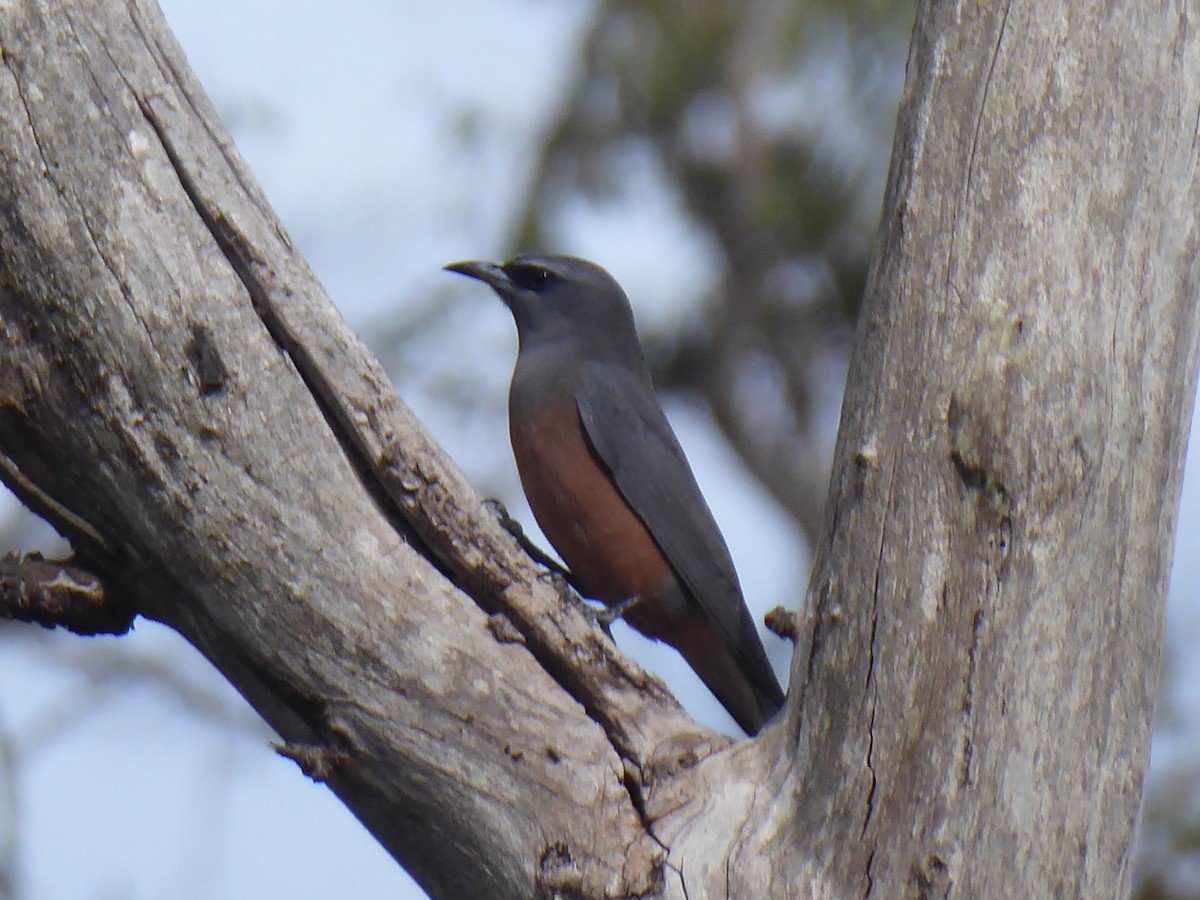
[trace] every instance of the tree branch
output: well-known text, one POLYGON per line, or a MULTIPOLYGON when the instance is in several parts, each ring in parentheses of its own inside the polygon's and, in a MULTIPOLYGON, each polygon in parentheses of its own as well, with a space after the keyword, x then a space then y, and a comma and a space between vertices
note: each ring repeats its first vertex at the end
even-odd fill
POLYGON ((47 560, 38 552, 19 555, 12 552, 0 558, 0 618, 34 623, 49 627, 62 627, 79 635, 124 634, 132 627, 135 611, 107 595, 99 578, 70 560, 47 560))

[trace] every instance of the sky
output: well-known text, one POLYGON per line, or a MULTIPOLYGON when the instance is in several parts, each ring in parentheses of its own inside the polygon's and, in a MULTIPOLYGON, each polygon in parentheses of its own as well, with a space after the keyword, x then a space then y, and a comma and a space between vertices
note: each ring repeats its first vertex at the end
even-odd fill
MULTIPOLYGON (((445 321, 413 342, 395 373, 400 392, 484 494, 500 495, 535 534, 507 449, 503 396, 516 349, 508 313, 480 285, 441 272, 443 263, 462 258, 495 258, 507 248, 532 172, 538 146, 564 96, 593 7, 578 0, 461 0, 453 4, 360 0, 280 4, 256 0, 168 0, 163 9, 194 67, 282 219, 347 319, 369 341, 409 312, 445 308, 445 321), (449 393, 468 399, 455 407, 444 402, 449 393)), ((0 848, 15 825, 22 897, 46 900, 424 896, 333 796, 269 749, 270 735, 198 653, 166 629, 143 621, 125 641, 130 677, 102 677, 88 660, 106 658, 114 639, 85 640, 42 633, 7 643, 0 661, 0 731, 20 736, 14 822, 0 823, 0 848), (157 686, 158 671, 170 670, 171 690, 157 686), (178 702, 182 691, 202 713, 178 702)), ((567 207, 560 220, 561 249, 598 259, 625 284, 643 286, 632 298, 641 328, 665 328, 696 311, 691 302, 717 274, 705 261, 706 239, 688 226, 678 203, 655 179, 651 163, 631 161, 632 200, 617 208, 567 207)), ((669 402, 667 410, 726 536, 754 611, 800 603, 808 559, 795 527, 740 466, 701 409, 669 402)), ((1186 481, 1168 632, 1176 648, 1176 684, 1196 684, 1200 669, 1183 651, 1183 638, 1200 630, 1195 530, 1200 513, 1200 476, 1186 481)), ((667 679, 695 716, 733 733, 730 720, 676 655, 617 626, 617 642, 667 679)), ((788 647, 767 636, 774 663, 786 680, 788 647)), ((1184 710, 1200 713, 1195 691, 1180 689, 1173 696, 1184 710)), ((1188 743, 1164 743, 1167 756, 1188 743)))

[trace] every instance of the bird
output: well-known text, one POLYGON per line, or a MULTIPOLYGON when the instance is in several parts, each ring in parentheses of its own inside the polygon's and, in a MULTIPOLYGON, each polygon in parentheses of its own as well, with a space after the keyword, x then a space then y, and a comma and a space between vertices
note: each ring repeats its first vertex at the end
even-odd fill
POLYGON ((444 269, 482 281, 499 296, 515 320, 519 347, 508 394, 509 436, 521 484, 537 523, 568 568, 572 583, 584 594, 604 603, 644 636, 673 645, 747 735, 755 736, 785 700, 741 591, 731 555, 655 393, 626 293, 605 268, 574 256, 521 254, 502 263, 471 260, 449 263, 444 269))

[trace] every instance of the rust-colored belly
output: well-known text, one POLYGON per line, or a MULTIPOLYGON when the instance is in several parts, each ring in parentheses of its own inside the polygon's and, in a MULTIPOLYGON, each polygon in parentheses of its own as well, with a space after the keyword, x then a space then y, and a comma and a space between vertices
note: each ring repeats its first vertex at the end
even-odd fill
POLYGON ((583 592, 612 605, 634 596, 653 601, 670 575, 669 567, 642 522, 638 519, 595 458, 585 439, 574 402, 542 410, 535 414, 510 417, 510 435, 516 463, 527 499, 542 530, 571 570, 583 592))

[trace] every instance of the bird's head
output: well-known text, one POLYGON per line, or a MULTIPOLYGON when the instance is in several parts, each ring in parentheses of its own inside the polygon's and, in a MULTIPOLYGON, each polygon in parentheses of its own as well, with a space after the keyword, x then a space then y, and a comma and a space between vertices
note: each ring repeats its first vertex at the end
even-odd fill
POLYGON ((578 344, 581 350, 640 354, 630 304, 622 288, 605 269, 587 260, 566 255, 519 255, 501 264, 473 260, 447 264, 444 269, 477 279, 489 285, 512 312, 523 350, 546 342, 565 341, 578 344))

